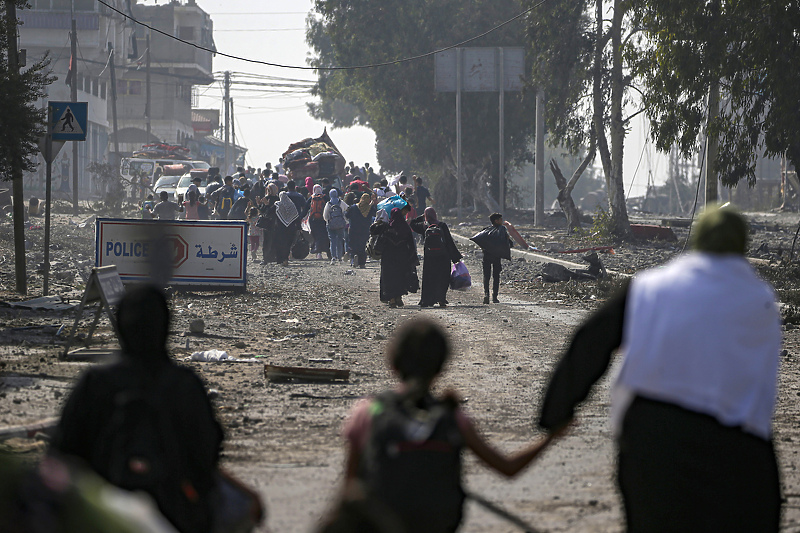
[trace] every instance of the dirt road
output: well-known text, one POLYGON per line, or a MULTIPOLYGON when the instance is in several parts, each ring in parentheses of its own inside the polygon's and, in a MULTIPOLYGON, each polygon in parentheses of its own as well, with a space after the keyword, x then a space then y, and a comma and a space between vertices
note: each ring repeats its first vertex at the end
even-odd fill
MULTIPOLYGON (((586 311, 587 301, 553 298, 554 290, 538 290, 530 283, 512 293, 514 283, 502 286, 499 305, 483 306, 481 287, 449 294, 449 308, 419 310, 416 295, 406 298, 406 308, 390 309, 378 302, 378 264, 370 263, 365 271, 308 259, 285 268, 275 265, 249 265, 248 293, 177 293, 172 299, 175 318, 169 344, 177 361, 198 350, 222 349, 237 357, 257 357, 258 363, 185 363, 198 371, 211 391, 227 436, 223 458, 224 466, 258 489, 268 506, 269 517, 261 532, 309 532, 333 502, 341 481, 343 446, 338 430, 356 398, 389 388, 393 381, 382 360, 385 343, 400 322, 424 314, 440 321, 455 340, 455 355, 439 387, 450 386, 462 392, 467 410, 492 443, 509 452, 538 437, 535 420, 546 379, 569 335, 586 311), (351 379, 347 384, 296 384, 268 382, 263 375, 266 362, 282 365, 351 369, 351 379), (189 321, 202 317, 207 336, 188 336, 189 321)), ((608 423, 608 380, 606 376, 580 411, 577 426, 528 469, 511 481, 495 476, 466 454, 465 483, 468 489, 498 504, 543 531, 613 532, 623 530, 620 501, 614 486, 614 450, 608 423)), ((57 415, 72 382, 87 363, 60 362, 51 326, 72 322, 72 315, 0 308, 0 429, 57 415)), ((792 325, 786 330, 779 402, 775 424, 784 488, 784 531, 800 531, 800 478, 797 473, 800 436, 798 425, 800 335, 792 325)), ((463 532, 513 532, 519 528, 469 502, 463 532)), ((78 238, 76 233, 68 251, 75 256, 92 257, 92 236, 78 238)), ((477 285, 480 277, 478 261, 471 255, 466 259, 477 285)), ((42 448, 15 441, 6 445, 39 453, 42 448)), ((112 340, 107 325, 99 333, 112 340)))

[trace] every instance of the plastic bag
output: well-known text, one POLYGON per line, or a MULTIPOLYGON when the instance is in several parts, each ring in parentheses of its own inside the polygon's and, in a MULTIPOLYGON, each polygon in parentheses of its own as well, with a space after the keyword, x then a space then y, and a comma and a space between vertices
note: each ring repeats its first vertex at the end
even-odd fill
POLYGON ((510 244, 507 229, 503 226, 495 226, 493 225, 485 228, 469 239, 474 242, 485 252, 497 257, 510 260, 511 259, 510 244))
POLYGON ((460 262, 454 264, 451 270, 450 281, 450 288, 454 290, 465 290, 471 287, 471 277, 465 265, 461 260, 460 262))
POLYGON ((408 205, 408 203, 405 199, 398 195, 394 195, 382 201, 377 204, 377 209, 386 211, 388 215, 391 214, 391 210, 396 207, 401 209, 408 205))

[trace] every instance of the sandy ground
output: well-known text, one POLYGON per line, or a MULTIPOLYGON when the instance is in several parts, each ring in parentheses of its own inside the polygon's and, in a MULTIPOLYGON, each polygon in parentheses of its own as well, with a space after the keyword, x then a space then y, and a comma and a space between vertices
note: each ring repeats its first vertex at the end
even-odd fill
MULTIPOLYGON (((483 306, 479 261, 469 247, 462 247, 477 287, 465 292, 450 292, 448 309, 418 309, 416 295, 407 296, 405 308, 390 309, 378 302, 378 264, 370 263, 365 271, 314 260, 293 262, 290 267, 250 264, 247 293, 178 293, 171 299, 175 317, 169 345, 177 361, 194 351, 217 348, 236 356, 258 358, 252 363, 188 363, 216 393, 214 403, 226 431, 223 465, 260 492, 270 515, 259 531, 310 531, 334 501, 341 482, 343 451, 339 428, 356 398, 381 391, 394 383, 382 359, 385 343, 400 322, 423 314, 443 323, 455 343, 455 354, 439 385, 457 388, 466 400, 465 407, 491 443, 509 452, 541 436, 534 423, 546 380, 570 334, 584 315, 607 295, 608 288, 596 282, 547 284, 538 279, 539 264, 518 261, 508 266, 501 291, 501 304, 483 306), (350 369, 352 378, 345 384, 271 383, 264 377, 264 364, 350 369), (196 317, 205 320, 206 337, 188 336, 189 322, 196 317)), ((608 422, 608 375, 581 409, 576 426, 528 469, 511 481, 491 472, 466 453, 464 482, 468 489, 502 506, 542 531, 616 532, 624 530, 620 502, 614 481, 614 449, 608 422)), ((57 326, 72 323, 75 314, 0 308, 0 429, 56 416, 78 373, 89 364, 58 361, 57 326)), ((798 401, 800 394, 800 336, 792 323, 786 326, 775 431, 784 486, 784 531, 800 531, 800 501, 798 401)), ((90 265, 94 246, 92 227, 78 228, 63 214, 55 219, 59 234, 55 259, 76 275, 63 274, 53 292, 79 298, 82 290, 80 272, 90 265)), ((609 268, 633 271, 665 260, 680 251, 680 244, 618 245, 615 256, 602 256, 609 268)), ((790 247, 797 215, 753 217, 756 246, 763 239, 771 250, 790 247)), ((468 503, 463 532, 509 532, 521 530, 475 504, 468 503)), ((6 259, 0 261, 0 283, 5 301, 19 300, 13 293, 13 261, 9 261, 10 225, 4 224, 0 238, 6 259)), ((39 295, 40 277, 35 272, 41 231, 27 231, 34 246, 29 258, 31 297, 39 295)), ((3 446, 25 458, 36 459, 45 444, 16 438, 3 446)), ((519 227, 534 246, 565 238, 558 228, 536 229, 519 227)), ((112 342, 108 325, 102 321, 98 341, 112 342)), ((466 226, 457 229, 466 236, 478 228, 466 226)))

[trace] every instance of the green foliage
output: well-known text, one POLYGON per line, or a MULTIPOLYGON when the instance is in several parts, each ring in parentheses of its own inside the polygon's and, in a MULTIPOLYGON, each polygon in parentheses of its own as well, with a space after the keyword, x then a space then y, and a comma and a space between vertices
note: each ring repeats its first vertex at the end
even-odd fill
MULTIPOLYGON (((527 38, 529 45, 529 59, 531 66, 531 83, 534 87, 544 89, 546 96, 545 119, 550 145, 563 145, 571 154, 575 154, 590 143, 592 124, 591 92, 595 35, 594 21, 588 11, 589 3, 583 0, 575 2, 547 2, 537 7, 534 15, 528 19, 527 38)), ((538 0, 526 0, 525 5, 529 7, 539 4, 538 0)), ((604 94, 608 94, 608 83, 604 94)))
MULTIPOLYGON (((38 150, 37 140, 45 133, 46 111, 35 107, 39 99, 46 97, 45 87, 56 79, 46 71, 50 61, 47 55, 29 67, 21 69, 18 74, 10 72, 8 61, 8 36, 6 30, 6 5, 3 1, 0 5, 0 16, 2 20, 0 30, 0 90, 5 104, 0 119, 0 179, 7 180, 13 178, 14 168, 30 172, 37 170, 35 161, 38 150)), ((25 1, 16 1, 18 9, 26 6, 25 1)))
POLYGON ((693 0, 631 0, 637 26, 643 27, 648 46, 639 50, 629 49, 627 54, 635 66, 633 73, 644 83, 644 101, 657 147, 667 152, 675 143, 685 156, 693 153, 704 127, 708 90, 713 81, 721 82, 721 104, 718 118, 711 124, 710 133, 720 137, 719 152, 715 165, 724 184, 733 185, 744 179, 752 186, 756 181, 755 162, 758 155, 776 156, 784 153, 797 167, 800 161, 800 71, 797 67, 800 62, 800 5, 796 2, 757 2, 753 0, 714 0, 706 3, 693 0))
MULTIPOLYGON (((442 165, 455 163, 456 118, 454 93, 437 93, 434 89, 434 59, 432 55, 420 59, 380 67, 346 70, 320 71, 315 93, 321 101, 308 107, 314 117, 333 123, 333 127, 346 127, 356 124, 366 125, 375 131, 379 148, 378 155, 381 168, 390 172, 418 168, 433 172, 442 165)), ((487 0, 467 2, 452 0, 316 0, 314 6, 316 14, 308 19, 307 40, 316 53, 309 64, 321 67, 364 65, 387 62, 425 54, 468 39, 520 13, 520 3, 515 0, 487 0)), ((496 93, 464 93, 462 97, 463 149, 464 165, 482 169, 490 155, 498 151, 498 98, 496 93)), ((523 98, 520 94, 506 93, 505 145, 508 162, 526 156, 533 125, 533 98, 523 98)), ((521 46, 524 38, 523 23, 518 21, 467 45, 472 47, 491 46, 521 46)))
POLYGON ((598 207, 593 217, 593 222, 589 231, 591 239, 602 244, 610 243, 615 241, 615 222, 608 210, 598 207))

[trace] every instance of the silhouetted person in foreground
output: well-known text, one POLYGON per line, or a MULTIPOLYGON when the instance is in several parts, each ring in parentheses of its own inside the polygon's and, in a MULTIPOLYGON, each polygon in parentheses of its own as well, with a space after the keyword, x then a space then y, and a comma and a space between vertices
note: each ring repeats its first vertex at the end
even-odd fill
MULTIPOLYGON (((363 500, 370 512, 402 531, 434 533, 455 531, 461 522, 464 493, 461 482, 461 451, 467 447, 487 466, 500 473, 510 477, 522 471, 552 440, 551 434, 513 454, 506 455, 489 444, 479 433, 473 421, 460 406, 456 393, 451 391, 439 399, 432 394, 431 385, 441 371, 450 353, 450 344, 442 329, 433 322, 425 319, 409 321, 401 327, 387 349, 387 363, 402 381, 399 385, 372 398, 360 400, 354 407, 344 429, 347 445, 344 499, 332 521, 343 520, 342 513, 354 519, 356 515, 373 526, 364 531, 392 531, 390 527, 379 527, 374 519, 359 511, 356 502, 363 500)), ((323 531, 341 531, 334 528, 323 531)))
POLYGON ((624 501, 628 531, 653 533, 693 531, 716 532, 773 532, 779 530, 781 501, 778 468, 773 446, 771 425, 777 393, 778 363, 781 340, 780 317, 773 289, 758 277, 744 255, 747 248, 747 221, 731 207, 711 208, 702 214, 692 231, 692 252, 678 257, 663 267, 637 274, 625 291, 605 304, 578 329, 551 378, 542 407, 540 426, 551 431, 570 422, 576 408, 610 364, 612 352, 620 347, 625 358, 612 390, 611 418, 618 445, 618 481, 624 501))
POLYGON ((79 459, 111 483, 129 490, 143 490, 153 496, 164 516, 182 533, 202 533, 210 531, 212 526, 211 505, 223 435, 201 381, 192 370, 173 364, 167 353, 166 346, 170 315, 164 293, 151 285, 131 289, 120 302, 117 314, 122 355, 119 361, 110 365, 90 368, 81 378, 65 404, 52 446, 54 452, 79 459))

